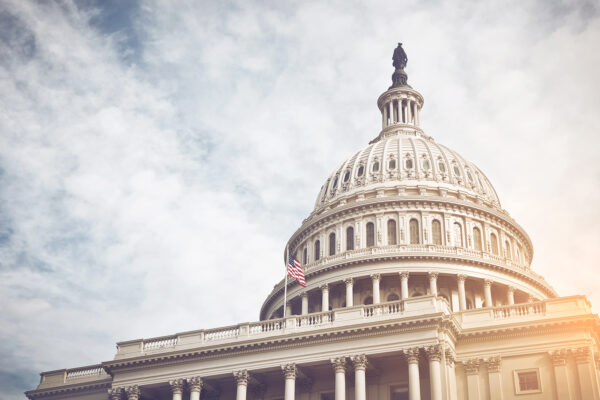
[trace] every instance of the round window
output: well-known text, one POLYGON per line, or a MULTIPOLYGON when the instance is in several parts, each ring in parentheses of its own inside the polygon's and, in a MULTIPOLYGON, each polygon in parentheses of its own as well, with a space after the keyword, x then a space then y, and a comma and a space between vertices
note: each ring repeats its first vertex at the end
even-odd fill
POLYGON ((357 174, 358 177, 361 177, 364 173, 364 166, 361 165, 358 169, 357 174))

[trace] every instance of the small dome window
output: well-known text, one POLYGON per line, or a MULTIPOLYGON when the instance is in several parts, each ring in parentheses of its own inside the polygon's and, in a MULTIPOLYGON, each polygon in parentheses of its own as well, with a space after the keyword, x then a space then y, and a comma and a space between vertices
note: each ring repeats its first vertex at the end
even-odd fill
POLYGON ((359 177, 363 176, 364 172, 364 166, 362 165, 360 166, 359 167, 357 172, 357 176, 359 177))
POLYGON ((372 172, 378 172, 379 170, 379 162, 377 161, 373 163, 372 168, 372 172))
POLYGON ((407 159, 405 163, 406 170, 407 169, 412 169, 413 167, 413 163, 412 159, 407 159))
POLYGON ((338 182, 338 176, 336 176, 333 184, 333 185, 334 190, 337 186, 338 182))
POLYGON ((471 182, 473 182, 473 178, 471 173, 469 173, 471 172, 467 170, 466 175, 467 173, 468 180, 471 182))
POLYGON ((431 167, 430 163, 428 159, 424 159, 422 163, 423 168, 424 170, 429 171, 431 167))
POLYGON ((454 165, 453 170, 456 176, 461 176, 460 170, 457 165, 454 165))
POLYGON ((441 171, 439 172, 445 173, 446 171, 446 167, 444 163, 440 161, 438 164, 438 169, 441 171))
POLYGON ((396 161, 395 159, 391 159, 388 163, 388 168, 389 170, 393 170, 396 169, 396 161))
POLYGON ((345 183, 349 181, 350 175, 350 171, 346 171, 343 178, 343 182, 345 183))

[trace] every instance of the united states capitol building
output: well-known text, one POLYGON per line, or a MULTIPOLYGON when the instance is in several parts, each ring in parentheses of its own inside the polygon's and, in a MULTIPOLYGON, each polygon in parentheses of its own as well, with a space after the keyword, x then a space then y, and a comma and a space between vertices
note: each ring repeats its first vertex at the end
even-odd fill
POLYGON ((381 131, 374 131, 369 144, 339 164, 323 184, 312 211, 285 245, 303 265, 307 288, 290 279, 287 285, 287 315, 283 315, 284 281, 277 283, 260 308, 260 321, 172 334, 168 336, 119 342, 114 359, 97 364, 42 373, 39 387, 26 393, 29 399, 168 400, 231 399, 297 400, 506 399, 600 399, 600 320, 584 296, 560 297, 544 279, 530 269, 534 249, 528 234, 503 208, 491 182, 478 167, 453 150, 438 143, 421 129, 422 95, 407 84, 406 55, 399 44, 394 53, 393 85, 376 100, 381 116, 381 131))

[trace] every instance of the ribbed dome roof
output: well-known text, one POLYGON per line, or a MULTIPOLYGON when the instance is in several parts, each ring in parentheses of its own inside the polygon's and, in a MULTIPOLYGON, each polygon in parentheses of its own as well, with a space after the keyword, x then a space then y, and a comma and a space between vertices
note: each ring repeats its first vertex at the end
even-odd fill
POLYGON ((409 129, 399 127, 399 131, 389 132, 384 136, 380 137, 345 161, 331 174, 322 187, 315 203, 315 210, 325 207, 341 198, 365 191, 370 191, 380 188, 384 189, 403 186, 407 188, 431 188, 462 192, 470 197, 479 198, 499 208, 500 203, 493 186, 478 167, 447 147, 437 143, 417 128, 409 129))

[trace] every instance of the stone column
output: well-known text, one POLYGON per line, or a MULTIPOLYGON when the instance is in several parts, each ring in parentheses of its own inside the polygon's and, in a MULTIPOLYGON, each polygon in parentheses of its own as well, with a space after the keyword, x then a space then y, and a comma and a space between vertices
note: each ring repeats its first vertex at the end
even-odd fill
POLYGON ((409 400, 421 400, 420 389, 419 364, 419 347, 408 349, 403 351, 407 359, 408 365, 409 396, 409 400))
POLYGON ((190 400, 199 400, 202 388, 203 382, 201 378, 199 377, 191 377, 193 378, 188 378, 187 381, 188 388, 190 392, 190 400))
POLYGON ((329 289, 327 284, 323 284, 320 288, 322 292, 322 302, 321 311, 325 312, 329 310, 329 289))
POLYGON ((290 363, 283 366, 282 367, 285 377, 285 383, 284 400, 294 400, 295 396, 295 382, 297 373, 297 369, 294 363, 290 363))
POLYGON ((346 400, 345 391, 345 371, 346 357, 339 357, 330 360, 332 364, 335 372, 335 400, 346 400))
POLYGON ((395 124, 394 123, 394 113, 393 100, 391 100, 388 104, 388 109, 389 125, 395 124))
POLYGON ((460 311, 462 311, 466 310, 466 300, 465 285, 465 281, 467 277, 466 275, 460 274, 457 277, 458 290, 459 298, 459 307, 460 311))
POLYGON ((371 276, 372 280, 373 304, 379 304, 380 302, 380 283, 381 275, 379 274, 372 274, 371 276))
POLYGON ((491 290, 492 281, 488 279, 484 279, 484 288, 485 306, 488 307, 493 307, 492 295, 491 290))
POLYGON ((138 400, 140 396, 140 390, 138 386, 139 385, 134 385, 125 388, 125 392, 127 397, 127 400, 138 400))
POLYGON ((582 398, 585 399, 595 400, 600 398, 598 391, 598 382, 594 364, 592 359, 592 355, 589 347, 584 347, 573 350, 573 354, 575 358, 579 380, 579 384, 582 398))
POLYGON ((497 356, 498 357, 492 357, 486 360, 486 363, 488 372, 488 376, 490 395, 490 400, 502 400, 503 398, 502 386, 501 365, 501 358, 497 356))
POLYGON ((430 386, 431 400, 442 400, 442 391, 441 368, 440 362, 441 360, 441 348, 438 344, 433 346, 430 346, 425 349, 429 363, 430 379, 430 386))
POLYGON ((437 296, 438 295, 437 284, 438 273, 436 272, 429 272, 428 274, 429 278, 430 288, 430 293, 435 296, 437 296))
POLYGON ((512 286, 508 286, 507 289, 507 304, 510 305, 514 305, 514 296, 515 288, 512 286))
POLYGON ((123 388, 121 387, 114 387, 116 388, 112 388, 108 389, 108 396, 110 400, 121 400, 122 398, 122 394, 123 388))
POLYGON ((292 310, 290 301, 287 301, 286 304, 286 313, 285 317, 288 317, 292 315, 292 310))
POLYGON ((454 352, 449 349, 446 349, 445 356, 446 363, 447 367, 448 383, 448 400, 457 400, 456 372, 455 371, 455 357, 454 352))
POLYGON ((183 379, 175 379, 169 381, 169 385, 171 386, 172 396, 172 400, 182 400, 182 395, 184 382, 183 379))
POLYGON ((235 379, 237 384, 237 391, 236 400, 246 400, 247 389, 249 376, 247 370, 240 370, 233 373, 235 379))
POLYGON ((344 280, 344 281, 346 285, 346 307, 352 307, 353 305, 353 280, 352 278, 348 278, 344 280))
POLYGON ((366 372, 367 360, 366 356, 364 354, 351 357, 355 372, 355 400, 366 400, 366 372))
POLYGON ((554 368, 556 397, 562 400, 572 400, 569 379, 569 374, 567 368, 568 350, 564 349, 562 350, 554 351, 549 353, 554 368))
POLYGON ((405 121, 409 124, 411 123, 412 117, 411 101, 409 100, 408 99, 406 104, 407 112, 407 121, 405 121))
POLYGON ((467 361, 463 362, 464 369, 467 376, 467 400, 480 400, 479 377, 479 373, 480 359, 472 359, 467 361))
POLYGON ((401 279, 401 299, 407 299, 409 295, 408 294, 408 282, 409 272, 404 271, 400 273, 401 279))
POLYGON ((385 106, 383 106, 381 111, 382 113, 382 129, 386 127, 387 125, 387 107, 385 106))
POLYGON ((308 293, 306 292, 302 292, 301 297, 301 314, 303 315, 307 315, 308 313, 308 293))

